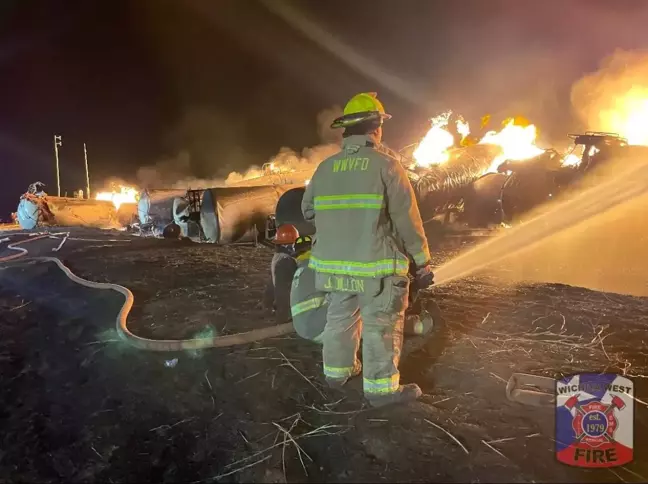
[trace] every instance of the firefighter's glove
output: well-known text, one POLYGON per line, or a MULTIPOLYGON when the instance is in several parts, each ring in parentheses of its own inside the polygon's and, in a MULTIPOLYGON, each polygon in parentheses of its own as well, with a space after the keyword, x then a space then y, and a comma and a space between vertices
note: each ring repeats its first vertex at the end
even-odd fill
POLYGON ((419 290, 425 289, 429 287, 434 284, 434 274, 432 271, 431 266, 432 265, 428 264, 423 267, 417 269, 416 274, 416 283, 419 290))

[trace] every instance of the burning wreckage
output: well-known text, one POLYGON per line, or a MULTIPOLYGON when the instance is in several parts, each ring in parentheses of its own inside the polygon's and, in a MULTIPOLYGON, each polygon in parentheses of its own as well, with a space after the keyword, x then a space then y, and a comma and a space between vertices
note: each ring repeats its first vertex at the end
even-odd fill
MULTIPOLYGON (((478 229, 514 223, 535 207, 549 201, 609 159, 635 155, 637 151, 648 151, 648 147, 629 145, 627 140, 615 134, 595 132, 569 136, 575 141, 571 150, 563 155, 552 149, 541 149, 535 145, 536 127, 521 118, 505 120, 501 131, 489 131, 478 139, 471 135, 468 123, 449 112, 431 120, 432 126, 420 142, 392 155, 398 158, 406 169, 415 192, 424 221, 436 220, 440 223, 478 229)), ((33 183, 20 201, 16 217, 22 229, 32 229, 44 225, 136 228, 140 233, 175 238, 182 236, 197 241, 224 244, 270 238, 278 224, 291 223, 303 234, 312 234, 314 229, 301 215, 301 202, 307 181, 301 172, 297 180, 282 176, 276 180, 264 172, 265 177, 235 184, 205 189, 149 189, 140 191, 124 186, 100 193, 91 201, 80 193, 74 198, 48 196, 41 182, 33 183)))
POLYGON ((454 133, 449 128, 452 112, 432 119, 432 126, 421 142, 414 147, 409 147, 411 154, 405 153, 401 161, 407 169, 416 194, 424 221, 435 219, 444 224, 456 222, 461 226, 472 228, 486 228, 520 222, 533 208, 554 200, 560 194, 613 159, 629 159, 637 155, 648 156, 648 147, 628 144, 628 140, 614 133, 590 132, 583 134, 569 134, 574 144, 565 155, 553 149, 541 149, 535 145, 536 127, 522 118, 510 118, 504 121, 502 130, 488 132, 478 141, 470 136, 469 125, 460 117, 456 119, 456 129, 454 133))

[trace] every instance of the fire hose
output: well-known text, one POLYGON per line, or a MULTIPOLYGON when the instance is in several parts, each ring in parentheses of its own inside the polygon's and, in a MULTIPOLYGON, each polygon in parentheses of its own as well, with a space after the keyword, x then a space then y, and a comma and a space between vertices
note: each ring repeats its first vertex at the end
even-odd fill
MULTIPOLYGON (((84 279, 76 275, 56 257, 31 257, 32 261, 52 262, 72 281, 85 287, 103 290, 110 290, 120 293, 124 298, 124 302, 116 318, 116 330, 121 339, 135 348, 152 351, 169 352, 233 346, 246 344, 295 332, 292 323, 286 323, 242 333, 217 337, 176 340, 154 340, 135 335, 127 328, 127 319, 134 302, 134 296, 128 288, 117 284, 95 282, 84 279)), ((550 406, 556 403, 553 391, 556 381, 550 378, 518 373, 511 376, 506 388, 507 398, 512 401, 533 406, 550 406), (525 387, 532 386, 539 390, 525 389, 525 387)), ((8 244, 7 248, 19 252, 14 254, 0 258, 0 263, 15 260, 28 255, 28 250, 19 246, 38 240, 55 237, 51 234, 35 236, 29 239, 8 244)), ((70 234, 65 234, 65 238, 55 250, 59 250, 70 234)), ((10 240, 5 237, 2 241, 10 240)))
MULTIPOLYGON (((127 319, 134 302, 134 297, 131 291, 127 288, 118 284, 93 282, 82 278, 76 275, 56 257, 33 257, 29 260, 54 263, 70 280, 85 287, 103 290, 112 290, 124 296, 124 302, 116 318, 116 330, 121 339, 136 348, 144 350, 166 352, 224 347, 246 344, 295 332, 292 323, 286 323, 238 334, 201 338, 178 340, 157 340, 141 337, 134 334, 127 328, 127 319)), ((14 254, 0 258, 0 263, 14 260, 28 255, 27 249, 18 246, 46 238, 52 238, 51 234, 34 237, 9 244, 6 248, 19 252, 14 254)))

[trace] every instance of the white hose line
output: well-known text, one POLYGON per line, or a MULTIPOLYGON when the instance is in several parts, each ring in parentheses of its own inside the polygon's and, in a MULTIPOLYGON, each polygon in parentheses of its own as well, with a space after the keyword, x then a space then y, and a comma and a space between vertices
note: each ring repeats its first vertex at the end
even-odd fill
MULTIPOLYGON (((33 257, 29 260, 53 262, 72 281, 83 286, 96 289, 113 290, 124 296, 125 300, 116 319, 116 328, 120 338, 136 348, 154 351, 179 351, 232 346, 246 344, 295 332, 292 323, 286 323, 232 335, 180 340, 157 340, 140 337, 132 333, 127 326, 127 319, 134 302, 134 297, 131 291, 126 287, 111 283, 101 283, 86 280, 74 274, 60 259, 53 257, 33 257)), ((9 256, 0 257, 0 263, 17 259, 28 255, 27 249, 17 246, 50 237, 49 233, 9 244, 6 248, 20 252, 9 256)))

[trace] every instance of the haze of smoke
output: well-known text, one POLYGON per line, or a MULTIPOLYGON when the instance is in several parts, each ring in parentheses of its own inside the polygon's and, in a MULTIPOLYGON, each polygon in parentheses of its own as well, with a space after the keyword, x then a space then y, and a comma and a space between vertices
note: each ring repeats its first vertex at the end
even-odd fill
POLYGON ((161 188, 190 189, 208 188, 226 185, 224 178, 198 178, 190 175, 192 169, 190 153, 186 151, 182 151, 176 157, 168 158, 158 161, 156 164, 138 169, 137 174, 138 185, 142 188, 161 188))
MULTIPOLYGON (((241 183, 263 177, 262 165, 254 165, 242 172, 228 170, 228 166, 239 165, 248 158, 245 152, 236 145, 236 137, 231 127, 224 130, 232 139, 222 139, 221 121, 218 115, 198 109, 189 111, 182 119, 179 126, 171 135, 179 142, 185 142, 188 146, 175 156, 162 159, 152 165, 139 168, 136 175, 139 188, 162 188, 193 189, 215 187, 241 183), (225 166, 212 167, 214 160, 228 160, 225 166), (213 176, 196 176, 197 171, 211 171, 213 176), (230 173, 223 177, 224 172, 230 173), (215 138, 219 143, 214 143, 215 138)), ((266 161, 281 171, 291 171, 304 172, 304 179, 311 177, 306 174, 313 171, 321 161, 338 151, 341 138, 341 130, 331 130, 330 125, 335 118, 343 113, 339 105, 322 110, 317 116, 317 131, 322 144, 303 149, 300 153, 283 146, 276 155, 266 161)))
POLYGON ((175 154, 161 159, 150 165, 140 168, 137 172, 137 184, 142 188, 194 188, 207 187, 223 183, 224 177, 233 167, 248 163, 249 155, 245 149, 246 143, 242 138, 243 130, 238 121, 208 107, 188 107, 178 122, 168 135, 167 143, 176 148, 175 154))
POLYGON ((618 133, 629 137, 631 142, 647 142, 646 128, 648 107, 648 50, 632 51, 617 50, 614 54, 604 59, 599 70, 584 77, 573 85, 571 93, 571 101, 575 113, 589 130, 604 131, 618 133), (636 127, 628 125, 632 122, 636 127))
MULTIPOLYGON (((282 147, 276 155, 267 162, 273 164, 274 168, 280 171, 312 172, 323 160, 339 151, 342 138, 341 130, 331 128, 332 121, 342 114, 342 110, 338 105, 319 111, 317 118, 317 131, 322 144, 303 149, 300 154, 287 147, 282 147)), ((254 165, 244 172, 231 172, 225 180, 226 184, 238 183, 263 176, 262 166, 254 165)))

